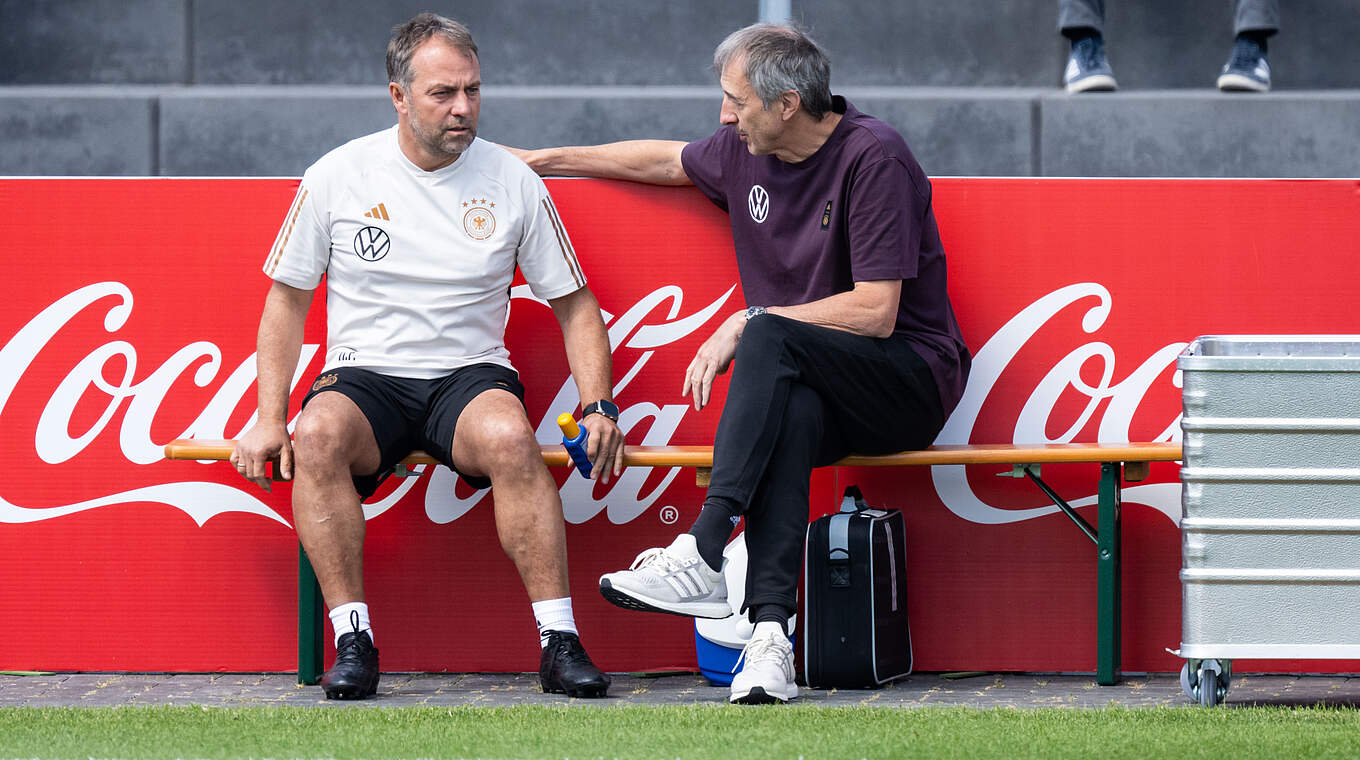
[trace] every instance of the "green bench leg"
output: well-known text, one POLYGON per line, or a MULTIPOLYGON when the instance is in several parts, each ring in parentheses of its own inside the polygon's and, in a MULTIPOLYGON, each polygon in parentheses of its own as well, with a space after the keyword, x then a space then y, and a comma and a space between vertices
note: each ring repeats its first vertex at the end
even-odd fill
POLYGON ((312 567, 303 548, 299 543, 298 565, 298 683, 303 684, 314 684, 318 682, 322 673, 323 657, 323 602, 321 592, 312 567))
POLYGON ((1098 494, 1098 530, 1097 673, 1097 682, 1102 685, 1115 685, 1121 679, 1121 564, 1120 493, 1122 464, 1118 463, 1103 463, 1098 494))

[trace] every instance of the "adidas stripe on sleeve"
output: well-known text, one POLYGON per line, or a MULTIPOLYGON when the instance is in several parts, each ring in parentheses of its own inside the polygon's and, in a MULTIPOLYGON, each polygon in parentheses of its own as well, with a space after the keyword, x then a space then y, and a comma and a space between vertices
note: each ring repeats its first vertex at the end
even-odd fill
POLYGON ((263 267, 265 274, 275 280, 299 289, 313 289, 318 285, 329 261, 330 243, 329 231, 319 218, 320 201, 315 190, 318 184, 310 171, 304 178, 294 199, 283 220, 276 238, 263 267))
POLYGON ((586 278, 578 260, 566 229, 546 188, 538 178, 534 176, 538 191, 538 199, 534 207, 526 210, 526 223, 518 254, 518 265, 535 296, 545 300, 559 297, 575 292, 586 285, 586 278))

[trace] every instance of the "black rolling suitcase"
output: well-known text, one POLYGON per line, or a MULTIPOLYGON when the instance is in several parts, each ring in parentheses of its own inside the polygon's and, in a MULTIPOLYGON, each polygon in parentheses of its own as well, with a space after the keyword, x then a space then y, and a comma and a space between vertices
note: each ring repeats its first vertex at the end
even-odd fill
POLYGON ((809 525, 806 542, 803 632, 804 683, 813 688, 871 688, 911 673, 912 658, 907 608, 904 519, 900 511, 877 509, 866 505, 857 486, 847 488, 839 513, 818 518, 809 525))

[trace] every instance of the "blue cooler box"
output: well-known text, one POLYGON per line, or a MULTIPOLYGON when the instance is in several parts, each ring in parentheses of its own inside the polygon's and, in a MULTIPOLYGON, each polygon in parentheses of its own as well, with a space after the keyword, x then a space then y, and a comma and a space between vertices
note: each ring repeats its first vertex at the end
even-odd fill
MULTIPOLYGON (((695 638, 697 659, 700 672, 713 686, 729 686, 735 675, 732 671, 753 631, 753 627, 744 614, 734 614, 722 619, 695 618, 695 638)), ((728 600, 734 611, 742 608, 744 592, 747 556, 743 530, 724 549, 723 575, 728 592, 728 600)), ((788 621, 790 630, 796 626, 795 616, 788 621)))

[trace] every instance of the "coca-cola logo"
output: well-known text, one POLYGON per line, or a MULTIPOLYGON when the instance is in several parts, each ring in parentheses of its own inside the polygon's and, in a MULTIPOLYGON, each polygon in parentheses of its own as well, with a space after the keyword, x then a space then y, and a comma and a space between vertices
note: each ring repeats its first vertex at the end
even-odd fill
MULTIPOLYGON (((151 434, 168 393, 180 383, 216 389, 189 425, 173 437, 236 438, 254 422, 254 415, 239 429, 227 429, 232 414, 243 404, 256 379, 254 354, 227 361, 217 344, 199 339, 176 350, 158 367, 140 372, 137 346, 117 337, 134 311, 134 292, 122 282, 99 282, 76 289, 42 309, 0 349, 0 416, 22 382, 61 377, 53 386, 29 394, 46 400, 32 432, 33 452, 43 463, 75 465, 80 454, 96 440, 113 435, 115 417, 123 410, 117 433, 118 450, 129 467, 161 461, 164 442, 151 434), (90 310, 103 314, 103 330, 116 338, 93 346, 82 356, 56 355, 44 351, 74 318, 90 310), (73 412, 92 396, 104 405, 91 424, 73 432, 73 412)), ((1174 341, 1155 351, 1122 380, 1114 380, 1115 348, 1095 339, 1066 351, 1031 388, 1008 434, 1015 443, 1068 442, 1094 423, 1101 441, 1128 441, 1131 421, 1156 380, 1163 375, 1186 344, 1174 341), (1054 437, 1047 434, 1059 397, 1074 392, 1088 401, 1068 427, 1054 437), (1094 364, 1099 368, 1097 382, 1084 381, 1082 370, 1094 364)), ((1080 330, 1089 335, 1101 330, 1115 305, 1109 291, 1098 283, 1079 283, 1052 291, 1018 312, 976 350, 971 378, 962 400, 939 437, 939 443, 998 442, 999 435, 978 434, 978 417, 1014 358, 1052 324, 1080 316, 1080 330)), ((615 395, 619 397, 653 358, 733 309, 734 285, 711 302, 685 314, 683 288, 666 284, 643 296, 619 316, 605 314, 615 360, 627 353, 629 366, 615 366, 615 395)), ((63 505, 14 504, 0 495, 0 523, 28 523, 131 502, 158 502, 182 510, 200 524, 227 511, 253 514, 288 525, 284 518, 254 495, 252 488, 192 479, 193 465, 183 465, 183 480, 157 482, 63 505)), ((568 477, 560 489, 567 521, 579 524, 604 513, 614 525, 632 521, 659 501, 681 470, 675 467, 657 481, 645 468, 631 468, 605 489, 580 477, 568 477)), ((487 489, 459 497, 452 472, 442 467, 425 468, 364 509, 370 519, 388 510, 425 478, 425 513, 431 521, 442 524, 458 519, 487 497, 487 489)), ((933 485, 941 502, 961 519, 984 524, 1008 523, 1052 514, 1057 508, 1009 509, 990 505, 976 494, 962 467, 942 466, 932 468, 933 485)), ((619 423, 633 444, 664 445, 672 442, 691 408, 678 397, 673 405, 640 400, 622 407, 619 423)), ((1147 504, 1176 522, 1179 516, 1179 483, 1153 483, 1125 488, 1124 501, 1147 504)), ((535 433, 542 444, 558 441, 557 414, 576 410, 576 389, 570 377, 561 377, 559 389, 539 419, 535 433)), ((306 343, 293 384, 297 386, 321 346, 306 343)), ((1179 440, 1179 415, 1169 411, 1159 440, 1179 440)), ((525 285, 512 290, 514 302, 535 301, 525 285)), ((1072 501, 1077 507, 1096 502, 1092 495, 1072 501)))
MULTIPOLYGON (((1155 381, 1171 367, 1187 343, 1172 341, 1154 352, 1124 379, 1115 383, 1116 350, 1104 341, 1093 341, 1076 347, 1057 359, 1033 387, 1015 419, 1009 443, 1024 444, 1072 442, 1103 405, 1104 411, 1098 422, 1098 442, 1129 442, 1132 421, 1155 381), (1086 403, 1064 432, 1052 437, 1046 433, 1059 396, 1075 391, 1086 403), (1080 371, 1094 360, 1099 369, 1099 380, 1094 385, 1084 380, 1080 371)), ((1051 322, 1080 313, 1080 329, 1088 335, 1102 329, 1111 313, 1114 301, 1108 289, 1097 283, 1079 283, 1055 290, 1022 309, 975 352, 970 378, 963 397, 935 442, 942 444, 962 444, 973 441, 979 414, 1015 357, 1051 322), (1095 303, 1078 313, 1075 305, 1093 298, 1095 303)), ((1045 516, 1059 511, 1055 505, 1029 509, 998 509, 977 497, 961 466, 933 466, 931 475, 939 498, 955 514, 968 521, 984 524, 1003 524, 1045 516)), ((1122 489, 1123 501, 1151 506, 1176 523, 1180 522, 1180 482, 1135 485, 1122 489)), ((1180 441, 1179 411, 1167 416, 1166 426, 1152 441, 1180 441)), ((1097 503, 1096 494, 1068 501, 1076 507, 1097 503)), ((1172 383, 1179 388, 1180 375, 1172 375, 1172 383)))
MULTIPOLYGON (((126 325, 135 305, 132 290, 121 282, 100 282, 80 288, 46 307, 14 335, 0 352, 0 415, 20 383, 32 375, 52 376, 50 364, 63 363, 64 377, 49 391, 42 389, 36 394, 47 399, 32 435, 34 454, 46 464, 71 463, 98 438, 108 434, 118 411, 126 404, 118 431, 118 449, 128 465, 145 465, 162 460, 164 440, 153 440, 151 429, 171 387, 188 381, 201 388, 218 383, 214 395, 189 426, 171 438, 236 438, 254 423, 254 413, 240 429, 227 430, 228 419, 241 404, 256 379, 254 354, 244 357, 221 379, 225 362, 220 347, 209 341, 195 341, 174 352, 164 363, 139 380, 137 347, 122 339, 92 347, 85 356, 75 359, 43 353, 53 338, 86 309, 104 308, 103 329, 116 334, 126 325), (89 394, 103 400, 103 408, 95 422, 79 433, 71 433, 73 412, 89 394), (39 360, 48 365, 43 373, 29 373, 39 360)), ((27 523, 130 502, 158 502, 180 509, 201 525, 216 515, 241 511, 288 523, 244 485, 238 487, 196 480, 160 483, 68 504, 45 506, 13 504, 0 496, 0 522, 27 523)), ((735 291, 735 285, 696 312, 681 317, 683 290, 666 285, 643 297, 620 317, 608 319, 611 349, 622 345, 642 351, 634 366, 616 369, 615 395, 622 392, 659 350, 695 332, 719 312, 735 291), (664 315, 659 322, 648 322, 657 311, 664 315)), ((680 471, 670 471, 660 486, 641 494, 648 473, 638 469, 626 471, 601 498, 594 494, 592 481, 570 477, 562 488, 567 520, 580 523, 604 511, 613 523, 628 522, 651 506, 680 471)), ((638 444, 669 444, 689 408, 685 403, 659 405, 643 402, 622 409, 619 424, 625 432, 646 428, 638 444)), ((433 481, 426 490, 426 512, 437 524, 455 520, 485 498, 485 489, 465 498, 456 496, 452 472, 440 466, 420 471, 433 481)), ((567 376, 536 429, 540 443, 557 441, 556 415, 576 409, 575 386, 567 376)), ((408 478, 391 494, 363 508, 370 518, 391 507, 414 486, 418 478, 408 478)), ((294 387, 320 347, 307 343, 302 350, 294 387)), ((536 302, 525 285, 511 291, 514 300, 536 302)))

